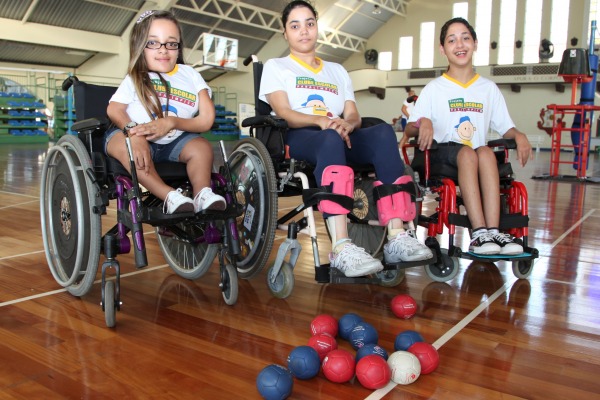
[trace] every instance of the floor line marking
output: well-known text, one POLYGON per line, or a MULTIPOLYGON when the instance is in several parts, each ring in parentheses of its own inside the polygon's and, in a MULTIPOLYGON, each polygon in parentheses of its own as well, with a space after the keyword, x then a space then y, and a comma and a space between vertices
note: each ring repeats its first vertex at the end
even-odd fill
POLYGON ((37 200, 33 200, 20 203, 16 204, 8 205, 0 207, 0 210, 2 210, 17 207, 28 204, 33 203, 39 203, 39 199, 37 200))
POLYGON ((13 195, 17 196, 26 197, 37 199, 39 200, 39 196, 35 196, 26 194, 16 193, 17 192, 0 191, 0 194, 13 195))
MULTIPOLYGON (((40 298, 49 296, 60 293, 66 292, 68 290, 65 288, 59 289, 48 292, 41 293, 8 301, 0 303, 0 307, 2 307, 40 298)), ((168 264, 164 264, 158 266, 146 268, 139 270, 120 275, 120 277, 123 278, 140 274, 150 272, 168 267, 168 264)), ((95 281, 94 280, 93 284, 101 283, 101 279, 99 279, 95 281)), ((113 276, 107 278, 107 280, 113 280, 116 278, 113 276)))
MULTIPOLYGON (((513 280, 507 282, 493 294, 480 304, 460 321, 445 333, 431 345, 437 349, 440 348, 471 322, 486 308, 501 295, 508 291, 514 284, 519 279, 513 276, 513 280)), ((569 229, 562 234, 550 245, 549 249, 553 249, 559 243, 590 216, 597 210, 592 208, 589 212, 578 221, 569 229)), ((379 400, 381 399, 398 385, 391 380, 385 387, 376 390, 364 399, 366 400, 379 400)), ((539 258, 533 260, 532 264, 532 268, 534 267, 539 258)))

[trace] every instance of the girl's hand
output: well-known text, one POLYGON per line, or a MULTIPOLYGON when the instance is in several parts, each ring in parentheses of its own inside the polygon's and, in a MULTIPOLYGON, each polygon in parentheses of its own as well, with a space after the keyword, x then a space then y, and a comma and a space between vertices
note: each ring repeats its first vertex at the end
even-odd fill
POLYGON ((348 122, 341 118, 333 118, 335 119, 330 119, 326 129, 334 129, 340 136, 346 144, 348 148, 351 148, 351 144, 350 135, 354 129, 353 125, 349 124, 348 122))
POLYGON ((154 120, 144 124, 141 124, 129 130, 129 132, 134 135, 138 136, 142 136, 149 140, 155 141, 167 135, 171 131, 175 128, 174 118, 170 117, 165 117, 154 120))
POLYGON ((427 118, 421 118, 420 123, 420 127, 418 133, 418 138, 419 150, 423 151, 430 148, 433 141, 433 137, 434 135, 432 121, 427 118))
POLYGON ((517 160, 523 168, 529 160, 533 158, 533 154, 531 145, 525 134, 519 132, 515 135, 515 139, 517 146, 517 160))
POLYGON ((145 174, 148 175, 150 167, 152 164, 152 159, 149 145, 144 136, 131 135, 130 140, 132 151, 133 159, 137 170, 144 170, 145 174))

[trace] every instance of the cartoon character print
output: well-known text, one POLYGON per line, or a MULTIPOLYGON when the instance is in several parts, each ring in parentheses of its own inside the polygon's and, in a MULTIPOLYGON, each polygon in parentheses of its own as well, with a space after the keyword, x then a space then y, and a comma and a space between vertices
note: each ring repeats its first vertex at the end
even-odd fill
POLYGON ((308 96, 308 97, 306 102, 301 105, 304 107, 312 107, 312 111, 313 115, 321 115, 329 117, 333 117, 333 114, 330 112, 325 104, 324 99, 321 95, 316 94, 312 94, 308 96))
POLYGON ((459 142, 470 147, 473 147, 472 139, 476 130, 476 128, 473 124, 468 116, 464 116, 460 118, 460 119, 458 124, 454 127, 459 138, 459 142))

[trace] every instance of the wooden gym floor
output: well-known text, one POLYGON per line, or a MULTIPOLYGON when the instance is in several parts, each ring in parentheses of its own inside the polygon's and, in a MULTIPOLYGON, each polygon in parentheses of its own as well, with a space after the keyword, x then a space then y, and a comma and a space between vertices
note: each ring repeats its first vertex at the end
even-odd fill
MULTIPOLYGON (((528 280, 516 280, 509 265, 461 261, 458 277, 446 283, 431 282, 421 267, 407 270, 405 280, 394 289, 370 285, 320 285, 313 280, 313 261, 309 238, 300 236, 303 248, 296 271, 293 295, 284 300, 274 298, 267 289, 265 271, 251 281, 240 280, 238 304, 226 306, 217 287, 217 267, 196 282, 178 278, 165 264, 152 230, 145 231, 150 265, 138 272, 132 265, 132 255, 120 255, 122 306, 115 329, 106 328, 100 303, 100 286, 96 283, 82 299, 71 296, 55 282, 46 264, 39 221, 40 172, 48 145, 2 145, 0 155, 0 399, 108 398, 259 399, 254 380, 261 369, 271 363, 285 364, 287 355, 296 346, 307 344, 311 319, 323 312, 337 317, 353 311, 378 328, 380 344, 391 354, 396 333, 409 329, 416 330, 439 349, 441 363, 436 371, 407 386, 391 386, 374 392, 364 388, 355 380, 345 384, 330 383, 322 374, 308 381, 295 380, 292 399, 600 399, 600 318, 597 311, 600 300, 600 257, 598 236, 600 220, 600 184, 535 180, 529 177, 549 171, 549 153, 541 151, 525 169, 514 168, 529 190, 530 242, 541 253, 528 280), (400 321, 389 311, 390 299, 400 292, 412 295, 419 305, 416 317, 400 321)), ((319 217, 320 256, 325 258, 330 245, 319 217)), ((589 176, 600 176, 598 155, 592 155, 589 176)), ((297 204, 295 199, 280 199, 281 213, 297 204)), ((114 224, 115 214, 112 208, 103 219, 104 229, 114 224)), ((467 246, 466 235, 459 234, 457 242, 467 246)), ((286 234, 278 232, 275 250, 286 234)), ((351 349, 348 343, 339 339, 340 348, 351 349)), ((564 174, 573 174, 566 165, 564 174)))

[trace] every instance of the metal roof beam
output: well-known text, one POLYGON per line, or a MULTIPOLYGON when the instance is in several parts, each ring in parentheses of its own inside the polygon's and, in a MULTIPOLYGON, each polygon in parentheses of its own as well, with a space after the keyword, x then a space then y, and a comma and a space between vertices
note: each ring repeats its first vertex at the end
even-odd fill
MULTIPOLYGON (((280 18, 280 13, 232 0, 196 0, 192 3, 193 7, 189 7, 176 4, 172 7, 174 8, 229 21, 277 33, 283 32, 283 27, 280 18)), ((366 45, 366 39, 353 35, 345 33, 335 29, 326 28, 319 30, 318 44, 327 45, 336 48, 342 48, 354 52, 358 52, 364 49, 366 45)), ((194 46, 195 51, 198 46, 194 46)))

